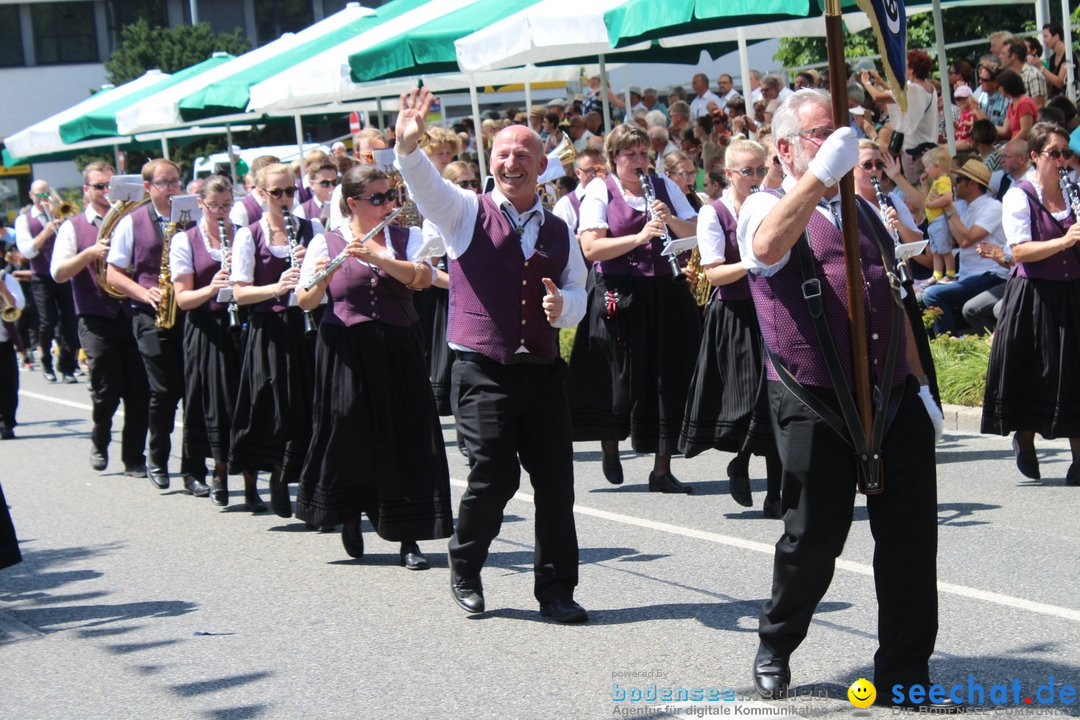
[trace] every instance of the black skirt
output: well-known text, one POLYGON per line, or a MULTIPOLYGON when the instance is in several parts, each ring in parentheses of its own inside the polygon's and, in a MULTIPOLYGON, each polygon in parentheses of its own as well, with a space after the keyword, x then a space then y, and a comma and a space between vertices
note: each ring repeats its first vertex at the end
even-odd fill
POLYGON ((282 313, 252 312, 249 318, 248 335, 240 377, 232 430, 229 464, 230 473, 261 470, 270 472, 275 465, 283 465, 286 481, 293 481, 300 471, 307 451, 312 420, 311 395, 314 384, 314 340, 305 336, 303 311, 292 306, 282 313))
POLYGON ((1006 283, 1001 314, 993 340, 986 380, 981 432, 1004 435, 1016 430, 1036 432, 1048 439, 1063 437, 1080 437, 1080 279, 1063 282, 1013 277, 1006 283))
POLYGON ((433 317, 429 363, 431 383, 438 415, 444 417, 453 415, 450 402, 451 371, 454 360, 454 353, 449 347, 447 341, 449 306, 449 290, 434 287, 427 291, 434 294, 435 301, 435 313, 433 317))
POLYGON ((668 278, 624 276, 607 278, 593 269, 590 274, 587 311, 576 332, 569 366, 568 389, 575 441, 630 439, 635 452, 668 455, 676 452, 690 382, 701 337, 700 313, 685 282, 668 278), (609 319, 606 291, 617 289, 623 305, 609 319))
POLYGON ((448 467, 441 427, 434 404, 421 349, 414 330, 377 322, 367 322, 349 327, 328 324, 321 327, 316 352, 315 416, 311 449, 301 475, 296 508, 297 518, 318 526, 333 525, 366 512, 381 537, 391 541, 449 538, 453 530, 448 467))
POLYGON ((223 310, 215 313, 195 310, 186 313, 183 334, 185 386, 183 442, 185 458, 212 458, 216 463, 228 462, 232 421, 234 416, 241 362, 239 347, 239 334, 230 332, 227 313, 223 310))
POLYGON ((22 559, 14 526, 11 519, 7 503, 1 485, 0 488, 0 569, 20 563, 22 559))
POLYGON ((685 410, 679 444, 680 449, 688 459, 709 448, 732 453, 746 450, 762 456, 773 448, 763 361, 762 339, 752 300, 714 300, 707 305, 703 335, 685 410))

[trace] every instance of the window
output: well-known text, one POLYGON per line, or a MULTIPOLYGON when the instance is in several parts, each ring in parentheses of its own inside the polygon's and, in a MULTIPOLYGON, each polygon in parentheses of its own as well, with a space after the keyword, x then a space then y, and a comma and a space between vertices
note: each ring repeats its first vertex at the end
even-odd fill
POLYGON ((201 0, 197 7, 199 21, 209 23, 212 31, 217 34, 234 32, 238 28, 245 30, 246 26, 243 0, 201 0))
POLYGON ((308 0, 255 0, 256 34, 257 45, 262 45, 277 39, 285 32, 297 32, 306 28, 314 22, 312 3, 308 0))
POLYGON ((20 66, 24 64, 23 47, 19 14, 19 7, 15 5, 2 5, 0 9, 0 66, 6 67, 15 66, 20 66))
POLYGON ((141 19, 145 19, 151 27, 164 27, 168 25, 168 18, 165 0, 108 0, 107 7, 109 15, 110 29, 118 35, 125 25, 132 24, 141 19))
POLYGON ((59 3, 34 3, 30 7, 37 64, 92 62, 100 61, 97 42, 94 6, 92 2, 63 2, 59 3))

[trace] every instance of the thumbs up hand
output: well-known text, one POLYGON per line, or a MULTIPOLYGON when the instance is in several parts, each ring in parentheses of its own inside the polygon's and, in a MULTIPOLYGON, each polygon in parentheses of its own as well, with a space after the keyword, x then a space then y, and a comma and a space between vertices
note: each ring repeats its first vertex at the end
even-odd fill
POLYGON ((549 323, 553 323, 559 318, 562 313, 563 307, 563 297, 560 291, 550 278, 542 278, 542 282, 547 290, 547 294, 543 298, 542 305, 549 323))

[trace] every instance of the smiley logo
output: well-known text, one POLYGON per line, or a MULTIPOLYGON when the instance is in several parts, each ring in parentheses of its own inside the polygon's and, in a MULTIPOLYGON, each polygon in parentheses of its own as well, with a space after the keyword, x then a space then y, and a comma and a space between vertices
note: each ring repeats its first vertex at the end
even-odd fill
POLYGON ((871 682, 861 677, 849 687, 848 694, 849 701, 857 708, 866 708, 870 706, 876 698, 876 688, 871 682))

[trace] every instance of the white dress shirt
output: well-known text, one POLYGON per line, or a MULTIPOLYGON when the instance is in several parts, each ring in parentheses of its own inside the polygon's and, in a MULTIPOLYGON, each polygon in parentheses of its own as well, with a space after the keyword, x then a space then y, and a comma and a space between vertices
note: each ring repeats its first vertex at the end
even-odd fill
MULTIPOLYGON (((1002 198, 1002 230, 1010 248, 1032 240, 1030 209, 1027 193, 1017 187, 1010 187, 1002 198)), ((1052 213, 1053 217, 1060 222, 1064 221, 1072 211, 1067 205, 1064 210, 1052 213)), ((1042 191, 1038 183, 1032 183, 1039 201, 1042 202, 1042 191)))
MULTIPOLYGON (((9 273, 4 275, 3 280, 7 288, 11 293, 15 302, 15 307, 20 311, 24 309, 26 304, 24 295, 20 284, 18 280, 9 273)), ((8 335, 7 329, 5 323, 0 323, 0 342, 6 342, 12 339, 8 335)))
POLYGON ((306 218, 306 210, 303 204, 297 205, 293 212, 294 216, 299 218, 317 220, 321 217, 321 211, 325 204, 319 201, 318 198, 313 195, 312 199, 315 205, 320 210, 320 215, 313 218, 306 218))
MULTIPOLYGON (((570 194, 568 193, 559 199, 552 209, 552 213, 564 221, 572 231, 577 227, 578 214, 570 200, 570 194)), ((579 183, 572 193, 581 201, 585 197, 585 186, 579 183)), ((598 179, 594 177, 593 180, 598 179)))
POLYGON ((720 96, 720 103, 718 103, 721 109, 726 111, 727 106, 729 102, 733 99, 737 97, 741 97, 739 93, 736 89, 733 88, 722 96, 720 96))
MULTIPOLYGON (((235 282, 253 283, 254 278, 254 271, 255 259, 257 251, 252 233, 248 227, 237 228, 233 243, 230 281, 235 282)), ((268 249, 272 256, 281 259, 288 259, 290 255, 290 248, 288 244, 275 245, 267 242, 268 249)), ((264 236, 267 240, 271 235, 267 214, 258 221, 264 236)), ((319 220, 311 220, 314 234, 319 236, 324 230, 319 220)))
MULTIPOLYGON (((726 234, 721 224, 717 213, 712 204, 707 202, 702 207, 699 212, 696 232, 700 257, 700 265, 705 266, 726 261, 726 234)), ((733 217, 737 216, 731 195, 731 187, 724 189, 720 199, 733 217)))
POLYGON ((694 97, 690 104, 690 116, 692 120, 705 115, 709 114, 708 103, 715 103, 719 108, 722 102, 719 96, 707 89, 704 95, 694 97))
MULTIPOLYGON (((133 213, 129 213, 120 220, 115 227, 110 245, 110 249, 107 258, 108 263, 125 270, 131 268, 134 260, 134 248, 133 213)), ((152 217, 156 220, 161 219, 153 205, 148 203, 152 217)), ((161 223, 163 231, 168 224, 167 216, 161 223)), ((135 212, 143 212, 142 207, 135 212)))
MULTIPOLYGON (((435 224, 442 235, 448 259, 458 259, 469 249, 478 217, 480 198, 475 192, 458 187, 438 174, 425 153, 415 151, 407 155, 396 154, 396 163, 421 214, 435 224)), ((560 277, 554 280, 563 298, 563 309, 561 314, 551 325, 556 328, 575 327, 584 315, 586 308, 585 284, 587 273, 581 253, 575 251, 576 242, 572 229, 568 228, 568 259, 560 277)), ((497 188, 492 194, 492 199, 508 216, 513 224, 524 226, 520 240, 524 258, 531 258, 534 254, 540 228, 545 216, 539 198, 535 198, 534 205, 524 213, 519 213, 497 188)))
MULTIPOLYGON (((607 219, 608 191, 606 182, 589 182, 580 210, 579 231, 602 229, 608 229, 607 219)), ((685 220, 693 220, 697 215, 680 189, 669 178, 661 176, 672 204, 671 211, 679 218, 685 220)), ((611 174, 613 179, 625 202, 633 209, 640 212, 646 212, 646 203, 644 197, 631 196, 626 193, 617 176, 611 174)))
MULTIPOLYGON (((171 274, 174 278, 186 275, 193 275, 195 271, 193 253, 187 232, 182 233, 178 232, 172 239, 170 243, 170 266, 171 274)), ((221 262, 221 250, 211 246, 205 221, 201 221, 198 225, 198 234, 211 258, 219 263, 221 262)))
MULTIPOLYGON (((35 234, 30 232, 28 219, 24 213, 20 212, 15 219, 15 230, 16 244, 19 251, 28 260, 36 257, 39 251, 34 246, 34 242, 35 234)), ((30 214, 44 225, 48 223, 49 219, 45 212, 33 205, 30 210, 30 214)))
MULTIPOLYGON (((737 221, 737 238, 741 259, 748 272, 766 277, 773 275, 785 266, 790 256, 790 249, 776 263, 769 265, 761 261, 753 251, 753 238, 761 222, 781 199, 769 192, 752 193, 741 206, 741 212, 737 221)), ((797 181, 789 175, 785 175, 782 186, 784 191, 789 193, 795 186, 797 181)), ((835 225, 835 221, 831 212, 819 205, 815 210, 835 225)), ((838 193, 830 199, 836 214, 840 214, 840 199, 838 193)))
MULTIPOLYGON (((57 233, 50 265, 50 273, 55 280, 61 265, 78 255, 77 241, 75 229, 71 219, 62 224, 57 233)), ((99 215, 92 206, 88 206, 83 214, 89 223, 98 226, 103 216, 99 215)))
POLYGON ((244 199, 240 198, 234 202, 229 215, 230 220, 235 227, 240 228, 247 228, 251 223, 247 209, 244 203, 244 199))

